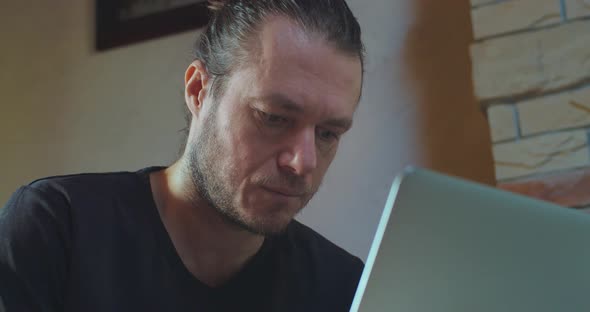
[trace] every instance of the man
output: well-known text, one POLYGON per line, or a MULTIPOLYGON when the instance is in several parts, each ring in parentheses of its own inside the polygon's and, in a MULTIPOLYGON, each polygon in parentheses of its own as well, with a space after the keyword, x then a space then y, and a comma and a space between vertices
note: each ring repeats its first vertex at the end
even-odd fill
POLYGON ((0 307, 10 311, 345 311, 349 309, 363 266, 361 261, 293 219, 315 193, 336 152, 340 138, 351 126, 361 92, 363 51, 359 25, 343 0, 231 0, 213 2, 213 17, 197 46, 196 59, 185 72, 185 101, 190 115, 187 143, 180 159, 169 167, 153 167, 134 172, 71 175, 41 179, 17 190, 1 213, 0 222, 0 307))

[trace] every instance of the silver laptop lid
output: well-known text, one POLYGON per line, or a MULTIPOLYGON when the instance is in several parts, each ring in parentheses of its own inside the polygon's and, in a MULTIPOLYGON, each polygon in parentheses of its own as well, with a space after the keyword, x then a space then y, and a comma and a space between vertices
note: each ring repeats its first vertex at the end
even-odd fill
POLYGON ((489 187, 419 169, 410 169, 395 180, 379 224, 352 306, 351 311, 409 311, 413 312, 440 311, 520 311, 590 311, 590 216, 585 213, 505 192, 489 187))

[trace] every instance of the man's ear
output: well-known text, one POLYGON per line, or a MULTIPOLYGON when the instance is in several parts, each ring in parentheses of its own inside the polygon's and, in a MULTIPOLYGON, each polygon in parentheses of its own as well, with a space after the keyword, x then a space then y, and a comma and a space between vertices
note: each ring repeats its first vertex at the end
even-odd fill
POLYGON ((190 64, 185 73, 185 101, 188 108, 194 116, 197 116, 200 111, 201 111, 210 86, 210 78, 204 64, 199 60, 195 60, 190 64))

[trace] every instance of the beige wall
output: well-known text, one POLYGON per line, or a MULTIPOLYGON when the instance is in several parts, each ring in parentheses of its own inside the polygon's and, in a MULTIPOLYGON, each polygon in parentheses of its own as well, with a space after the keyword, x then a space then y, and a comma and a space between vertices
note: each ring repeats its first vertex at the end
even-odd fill
POLYGON ((93 46, 93 1, 59 1, 7 1, 1 5, 0 30, 2 40, 0 84, 0 100, 1 110, 0 137, 2 172, 0 187, 0 201, 5 202, 12 191, 20 185, 38 177, 83 171, 124 170, 135 169, 150 164, 167 163, 175 157, 178 139, 176 130, 182 128, 182 73, 190 57, 190 49, 195 33, 188 33, 101 53, 95 52, 93 46))
POLYGON ((469 0, 370 0, 349 1, 363 28, 364 39, 367 46, 368 60, 365 89, 353 129, 346 139, 319 195, 301 216, 305 221, 364 258, 372 238, 394 175, 409 164, 422 166, 491 185, 495 181, 492 161, 490 137, 487 122, 473 94, 469 48, 472 38, 469 0))
MULTIPOLYGON (((185 67, 191 59, 190 52, 196 33, 191 32, 100 53, 93 51, 93 1, 7 1, 0 11, 0 31, 3 40, 0 61, 0 105, 1 109, 0 136, 2 175, 0 182, 0 201, 4 203, 17 187, 39 177, 58 174, 95 171, 134 170, 151 164, 167 164, 175 159, 181 136, 176 132, 184 126, 182 111, 182 78, 185 67)), ((369 3, 362 0, 349 0, 350 5, 362 24, 368 55, 366 82, 363 99, 355 118, 355 127, 345 139, 320 192, 299 218, 354 254, 365 258, 393 178, 405 165, 416 164, 487 183, 494 181, 487 125, 473 98, 467 49, 471 36, 468 0, 453 0, 444 5, 438 0, 374 0, 369 3)))

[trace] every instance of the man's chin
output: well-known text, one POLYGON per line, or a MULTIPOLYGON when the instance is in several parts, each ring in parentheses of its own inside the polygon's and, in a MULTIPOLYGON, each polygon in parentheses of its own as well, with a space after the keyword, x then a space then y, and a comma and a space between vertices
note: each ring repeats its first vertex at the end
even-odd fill
POLYGON ((242 225, 244 225, 246 230, 255 234, 266 236, 276 236, 281 234, 285 232, 289 224, 292 222, 293 218, 291 215, 290 217, 276 218, 270 217, 266 218, 259 218, 252 220, 252 219, 247 221, 243 220, 242 225))
POLYGON ((236 220, 241 224, 243 228, 253 233, 266 236, 274 236, 285 232, 288 226, 293 220, 296 215, 302 210, 302 207, 292 206, 266 206, 268 207, 257 206, 258 209, 241 209, 238 214, 240 220, 236 220))

